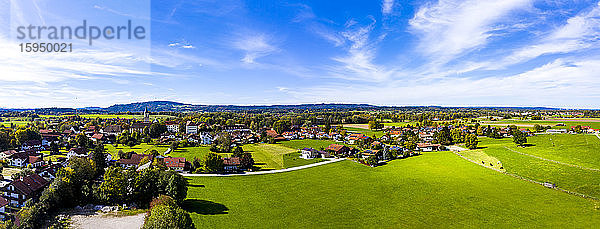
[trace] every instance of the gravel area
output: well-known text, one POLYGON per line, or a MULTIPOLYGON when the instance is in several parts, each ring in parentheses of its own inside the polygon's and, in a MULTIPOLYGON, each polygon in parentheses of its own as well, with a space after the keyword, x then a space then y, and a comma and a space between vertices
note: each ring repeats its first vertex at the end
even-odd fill
POLYGON ((144 220, 145 214, 141 214, 129 216, 115 216, 114 214, 106 213, 96 213, 98 214, 84 215, 73 215, 71 218, 71 228, 78 229, 95 229, 99 228, 106 229, 138 229, 142 227, 144 220))

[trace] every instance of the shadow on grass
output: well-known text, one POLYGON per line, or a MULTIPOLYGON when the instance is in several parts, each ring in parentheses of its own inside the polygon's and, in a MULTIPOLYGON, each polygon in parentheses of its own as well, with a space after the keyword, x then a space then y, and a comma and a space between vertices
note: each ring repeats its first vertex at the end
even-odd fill
POLYGON ((228 210, 229 210, 225 205, 205 200, 193 199, 185 199, 182 205, 182 208, 187 211, 203 215, 213 215, 228 214, 228 210))
POLYGON ((189 187, 195 187, 204 188, 205 186, 206 185, 194 184, 188 184, 189 187))
POLYGON ((481 147, 479 146, 475 149, 485 149, 489 147, 481 147))

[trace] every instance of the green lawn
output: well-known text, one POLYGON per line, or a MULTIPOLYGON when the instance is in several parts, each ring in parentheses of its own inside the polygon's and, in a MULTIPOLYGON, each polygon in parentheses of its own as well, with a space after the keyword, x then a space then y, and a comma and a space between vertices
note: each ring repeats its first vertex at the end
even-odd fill
MULTIPOLYGON (((206 154, 210 153, 210 147, 206 146, 202 146, 198 147, 193 147, 179 148, 164 156, 179 157, 183 157, 187 159, 185 160, 191 161, 195 158, 201 159, 202 160, 206 154)), ((228 155, 226 154, 220 154, 221 156, 225 157, 228 155)))
POLYGON ((118 144, 118 148, 111 144, 106 144, 105 147, 108 153, 110 153, 113 157, 113 159, 118 159, 118 151, 121 150, 124 152, 129 152, 133 151, 139 154, 146 153, 146 154, 150 152, 151 150, 156 149, 159 153, 163 153, 167 150, 169 146, 167 145, 153 145, 145 143, 141 143, 141 144, 131 147, 122 144, 118 144))
POLYGON ((579 125, 584 126, 589 126, 595 129, 600 128, 600 122, 592 122, 583 120, 579 121, 556 121, 536 120, 503 120, 499 121, 484 122, 480 124, 486 126, 488 123, 495 124, 509 125, 526 126, 538 124, 541 125, 546 126, 550 125, 554 128, 560 128, 564 129, 566 128, 570 129, 571 126, 575 126, 579 125), (556 127, 555 124, 562 123, 567 126, 562 126, 556 127))
POLYGON ((281 169, 285 167, 283 157, 284 154, 294 153, 298 151, 297 149, 293 149, 279 144, 248 144, 243 146, 244 151, 247 152, 252 153, 253 158, 257 166, 264 170, 269 169, 281 169))
POLYGON ((294 149, 313 148, 319 150, 322 148, 327 148, 329 145, 334 144, 344 144, 331 140, 322 140, 308 139, 304 139, 302 140, 298 140, 284 141, 277 143, 284 146, 294 149))
POLYGON ((572 165, 598 169, 600 168, 600 141, 596 136, 590 135, 565 135, 542 135, 528 138, 529 143, 533 145, 525 148, 516 147, 511 138, 503 139, 497 139, 481 138, 479 145, 484 153, 499 160, 502 164, 507 172, 542 182, 551 182, 564 189, 600 198, 600 171, 589 170, 548 161, 551 160, 572 165), (528 156, 513 152, 507 149, 511 149, 521 153, 532 155, 528 156), (532 156, 540 157, 548 160, 532 157, 532 156))
POLYGON ((300 158, 301 154, 296 152, 297 153, 290 153, 283 155, 283 162, 284 168, 288 168, 306 165, 310 164, 324 161, 325 159, 320 158, 310 159, 306 159, 300 158))
POLYGON ((32 122, 24 121, 14 121, 10 120, 12 121, 6 121, 0 122, 0 126, 1 125, 8 128, 9 127, 11 126, 11 123, 15 125, 16 126, 26 126, 30 123, 32 122))
POLYGON ((377 131, 366 129, 350 127, 344 127, 344 129, 348 130, 348 131, 361 133, 366 135, 370 137, 371 137, 374 135, 379 138, 380 137, 384 135, 384 132, 382 131, 377 131))
POLYGON ((189 211, 197 228, 390 228, 403 228, 407 227, 430 228, 465 227, 474 228, 515 227, 592 228, 600 224, 600 211, 594 209, 595 203, 589 200, 520 180, 476 165, 448 152, 433 152, 402 160, 395 160, 384 166, 373 168, 349 161, 339 162, 292 172, 252 176, 220 177, 195 177, 191 179, 187 199, 184 203, 184 208, 189 211))

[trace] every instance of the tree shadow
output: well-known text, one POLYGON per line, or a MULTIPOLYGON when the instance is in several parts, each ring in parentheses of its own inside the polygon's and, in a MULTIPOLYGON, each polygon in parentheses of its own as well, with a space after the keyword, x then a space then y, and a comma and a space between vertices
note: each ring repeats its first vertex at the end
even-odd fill
POLYGON ((195 187, 204 188, 205 186, 206 185, 194 184, 188 184, 189 187, 195 187))
POLYGON ((489 147, 481 147, 479 146, 475 149, 485 149, 489 147))
POLYGON ((537 146, 535 144, 527 143, 522 146, 524 147, 530 147, 537 146))
POLYGON ((193 199, 185 199, 182 205, 182 208, 187 211, 203 215, 213 215, 228 214, 228 210, 229 210, 225 205, 205 200, 193 199))

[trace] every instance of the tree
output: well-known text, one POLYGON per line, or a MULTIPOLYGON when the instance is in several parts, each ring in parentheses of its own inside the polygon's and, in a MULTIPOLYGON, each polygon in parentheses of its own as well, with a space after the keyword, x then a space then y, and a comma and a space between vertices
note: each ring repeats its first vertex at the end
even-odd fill
POLYGON ((88 147, 88 144, 89 140, 87 136, 83 133, 78 133, 76 137, 76 142, 79 147, 86 148, 88 147))
POLYGON ((516 130, 512 132, 513 138, 513 142, 517 144, 519 146, 523 146, 526 142, 527 144, 527 138, 525 134, 518 130, 516 130))
POLYGON ((478 144, 478 139, 476 135, 473 134, 469 134, 465 136, 465 146, 470 149, 476 149, 478 144))
POLYGON ((41 135, 37 132, 31 128, 26 128, 28 129, 21 129, 16 131, 15 133, 15 137, 16 139, 18 144, 21 145, 26 142, 30 140, 41 140, 41 135))
POLYGON ((234 148, 232 155, 232 157, 237 157, 241 158, 244 154, 243 148, 239 146, 238 146, 234 148))
POLYGON ((376 156, 368 156, 370 157, 366 158, 365 163, 366 163, 371 166, 374 166, 378 164, 378 160, 376 156))
POLYGON ((452 128, 451 135, 452 141, 455 143, 460 143, 464 142, 463 131, 461 129, 457 128, 453 129, 452 128))
POLYGON ((107 163, 106 161, 106 157, 105 148, 103 144, 98 144, 91 153, 91 158, 94 163, 96 167, 95 169, 96 171, 96 177, 100 176, 103 173, 107 163))
POLYGON ((203 162, 204 162, 203 169, 207 172, 212 173, 221 171, 223 168, 223 161, 221 157, 215 153, 210 152, 206 155, 203 162))
MULTIPOLYGON (((194 225, 189 213, 180 208, 175 204, 173 204, 173 201, 165 200, 159 201, 153 201, 154 205, 147 214, 144 222, 143 229, 161 229, 165 228, 182 229, 193 229, 194 225)), ((166 199, 168 197, 162 197, 162 196, 158 198, 166 199)))
POLYGON ((96 190, 96 195, 97 199, 106 204, 120 204, 126 202, 126 196, 128 185, 128 181, 122 168, 118 167, 109 167, 106 171, 104 177, 104 181, 100 184, 96 190))
POLYGON ((286 121, 282 120, 279 120, 274 123, 273 124, 273 130, 274 130, 279 134, 283 133, 284 131, 288 129, 288 125, 287 125, 286 121))
POLYGON ((170 196, 179 204, 183 203, 183 201, 187 195, 188 186, 187 188, 188 183, 186 179, 181 175, 174 171, 170 170, 168 171, 161 171, 159 181, 158 180, 159 193, 170 196))
POLYGON ((248 153, 244 153, 241 157, 240 163, 240 167, 243 169, 249 169, 253 168, 255 162, 252 156, 252 154, 248 153))
POLYGON ((437 141, 440 144, 444 145, 448 145, 452 144, 452 140, 449 129, 447 127, 443 127, 441 130, 435 133, 434 132, 434 137, 437 141))
POLYGON ((148 127, 147 134, 152 138, 156 138, 161 137, 159 136, 167 131, 167 128, 165 124, 157 123, 153 123, 148 127))

